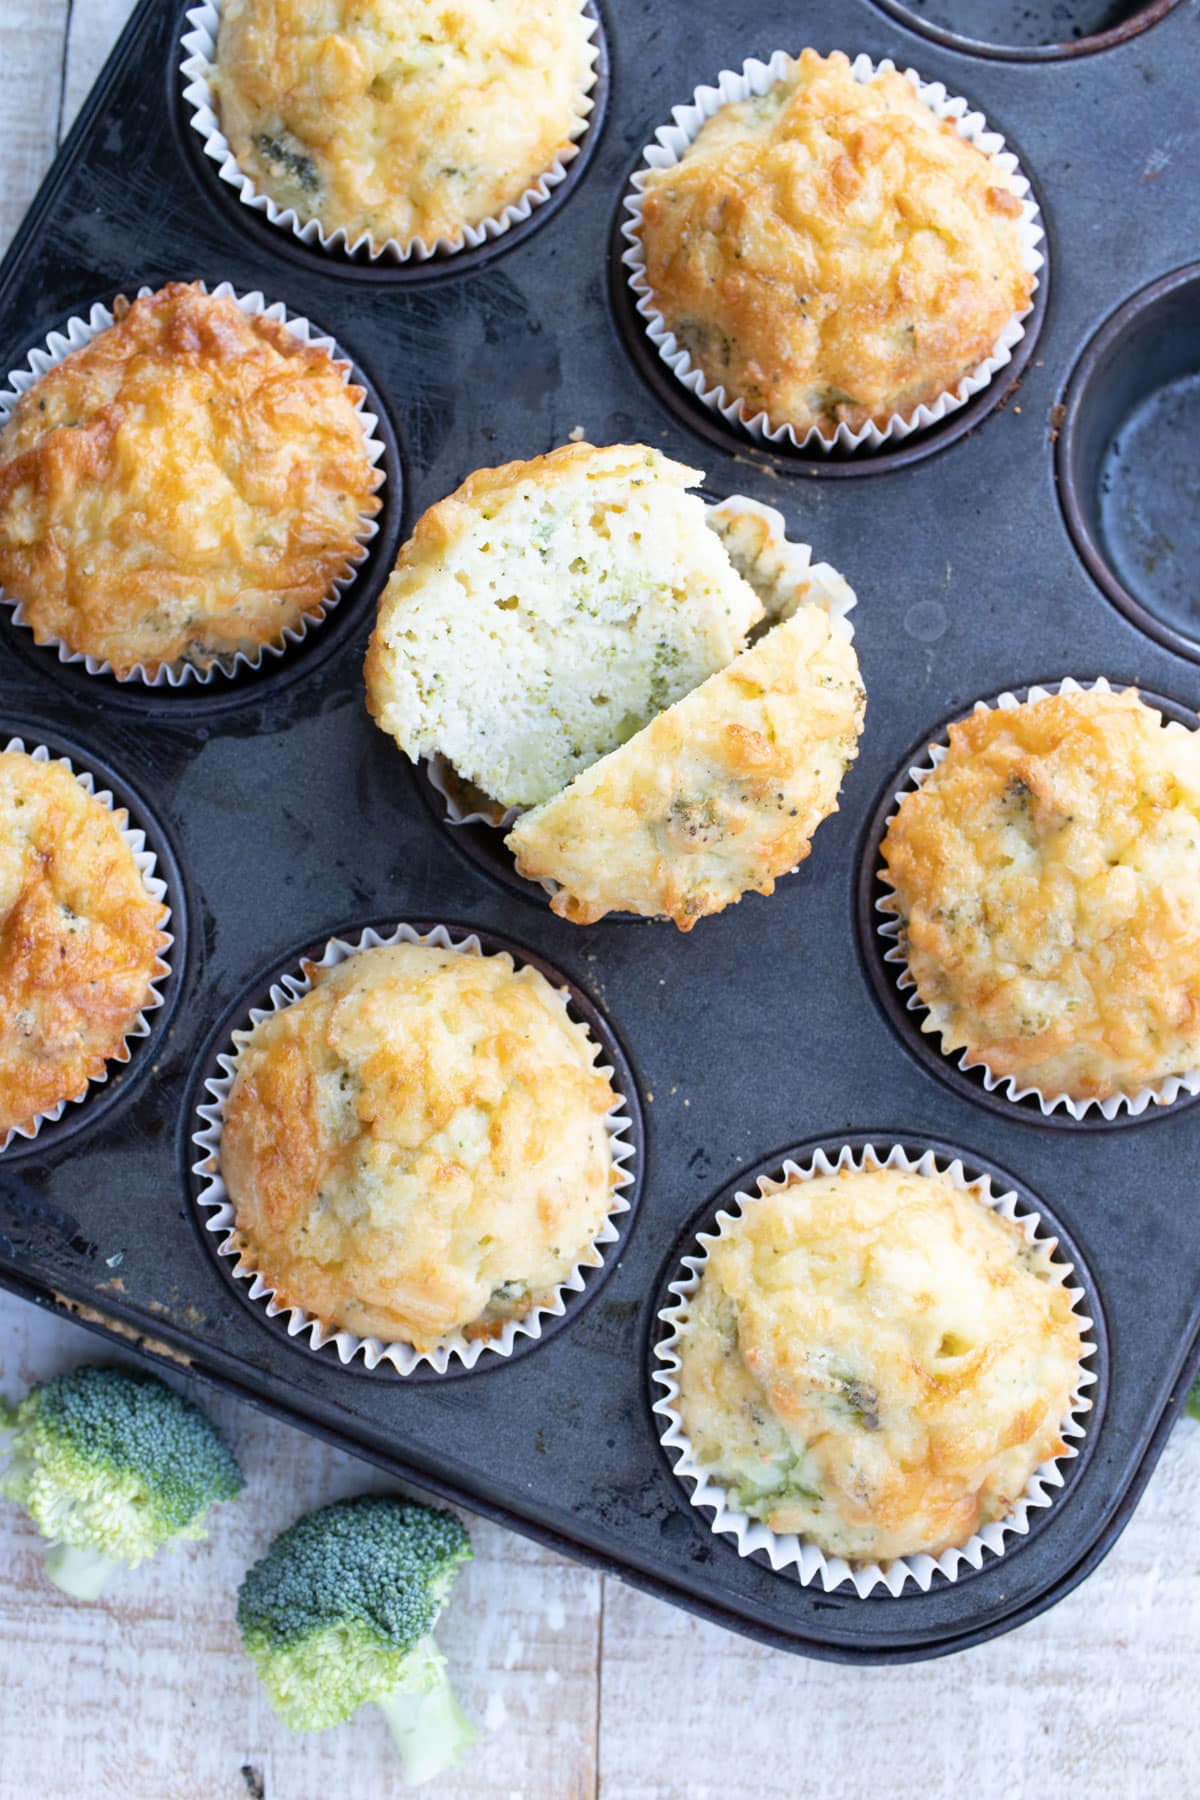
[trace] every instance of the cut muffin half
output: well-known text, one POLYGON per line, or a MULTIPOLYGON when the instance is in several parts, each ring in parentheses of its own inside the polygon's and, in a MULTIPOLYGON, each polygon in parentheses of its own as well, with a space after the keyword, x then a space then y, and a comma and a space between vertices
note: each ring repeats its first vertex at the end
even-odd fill
POLYGON ((777 878, 805 860, 817 825, 835 809, 843 774, 856 755, 865 712, 865 695, 852 646, 832 628, 826 612, 806 605, 623 745, 580 775, 564 792, 521 817, 507 836, 520 875, 558 885, 550 905, 571 922, 589 924, 616 910, 669 918, 685 932, 702 916, 721 911, 748 891, 770 894, 777 878))
POLYGON ((421 518, 385 591, 365 663, 368 709, 412 760, 443 756, 460 777, 506 808, 538 806, 737 656, 764 610, 751 585, 738 574, 719 535, 707 526, 704 502, 687 491, 702 475, 645 447, 576 444, 534 459, 478 472, 421 518))

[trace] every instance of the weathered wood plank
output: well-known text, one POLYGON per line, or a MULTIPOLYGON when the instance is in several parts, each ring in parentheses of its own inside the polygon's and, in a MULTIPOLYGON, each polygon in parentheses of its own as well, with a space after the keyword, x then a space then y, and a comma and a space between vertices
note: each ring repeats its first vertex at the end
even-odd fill
POLYGON ((67 34, 65 72, 62 87, 62 113, 59 141, 68 131, 102 67, 132 8, 132 0, 73 0, 67 34))
POLYGON ((0 251, 7 247, 54 153, 59 116, 68 0, 4 0, 0 8, 0 196, 0 251))
MULTIPOLYGON (((241 1769, 257 1771, 269 1800, 373 1799, 398 1788, 397 1766, 386 1728, 377 1713, 312 1737, 294 1736, 276 1720, 237 1639, 234 1593, 243 1571, 281 1528, 305 1510, 341 1495, 389 1487, 375 1470, 238 1404, 204 1392, 200 1397, 234 1443, 248 1479, 242 1499, 216 1513, 208 1542, 182 1546, 120 1579, 96 1606, 75 1605, 43 1579, 39 1540, 19 1508, 0 1502, 0 1800, 244 1800, 253 1789, 241 1769)), ((439 1631, 463 1704, 483 1730, 482 1740, 454 1774, 436 1785, 437 1800, 590 1800, 595 1793, 596 1677, 600 1579, 480 1520, 470 1522, 475 1551, 439 1631)), ((0 1392, 11 1398, 56 1369, 108 1354, 96 1339, 0 1292, 0 1392)))
POLYGON ((612 1580, 606 1584, 603 1638, 600 1791, 606 1800, 798 1800, 799 1796, 876 1800, 881 1796, 970 1796, 977 1800, 1181 1800, 1200 1793, 1200 1713, 1194 1698, 1200 1650, 1200 1425, 1180 1424, 1140 1509, 1107 1562, 1075 1593, 1030 1625, 977 1649, 929 1664, 869 1670, 795 1661, 668 1610, 612 1580))

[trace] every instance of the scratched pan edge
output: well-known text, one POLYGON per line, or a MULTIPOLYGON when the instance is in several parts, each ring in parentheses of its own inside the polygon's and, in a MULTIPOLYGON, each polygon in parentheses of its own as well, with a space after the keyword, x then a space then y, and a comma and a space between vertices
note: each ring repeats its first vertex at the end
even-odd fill
POLYGON ((362 618, 319 663, 253 684, 208 718, 171 702, 125 707, 98 682, 64 679, 28 648, 0 662, 0 710, 127 773, 179 858, 192 938, 161 1081, 89 1126, 85 1158, 53 1149, 0 1162, 0 1280, 27 1293, 63 1295, 170 1345, 228 1387, 392 1469, 757 1640, 836 1660, 890 1662, 933 1656, 997 1635, 1067 1593, 1115 1538, 1160 1449, 1200 1327, 1195 1285, 1200 1233, 1167 1207, 1200 1153, 1200 1109, 1182 1109, 1147 1132, 1069 1133, 995 1115, 912 1059, 877 1010, 846 899, 871 806, 911 743, 976 695, 1019 686, 1033 667, 1113 673, 1198 705, 1200 671, 1137 630, 1093 584, 1066 532, 1054 488, 1050 412, 1087 342, 1120 303, 1178 264, 1180 231, 1200 236, 1197 198, 1154 161, 1158 133, 1178 139, 1176 163, 1195 167, 1200 125, 1188 103, 1200 61, 1183 5, 1124 46, 1075 57, 1051 107, 1046 83, 1069 65, 960 55, 897 23, 876 0, 813 0, 804 27, 815 46, 887 55, 966 96, 1015 142, 1043 203, 1054 275, 1040 335, 1018 385, 956 443, 865 483, 777 473, 733 434, 699 430, 647 385, 612 314, 607 291, 609 234, 632 160, 679 99, 745 57, 798 46, 785 0, 696 0, 688 42, 675 44, 639 0, 604 0, 610 80, 606 118, 565 202, 483 262, 422 281, 349 279, 249 228, 184 146, 172 86, 180 9, 142 0, 0 270, 0 355, 8 368, 45 324, 129 283, 194 273, 261 290, 330 330, 385 396, 401 442, 406 524, 474 467, 545 449, 580 425, 594 442, 640 437, 703 467, 711 487, 763 498, 858 590, 857 637, 870 699, 861 756, 800 877, 679 939, 668 926, 577 931, 465 860, 361 705, 362 618), (1104 1446, 1072 1484, 1070 1542, 1049 1520, 1030 1543, 947 1590, 882 1604, 814 1594, 751 1564, 694 1556, 696 1533, 645 1415, 641 1344, 668 1249, 702 1200, 788 1142, 855 1136, 884 1116, 896 1137, 965 1144, 1031 1189, 1079 1242, 1113 1332, 1104 1446), (531 948, 598 1000, 646 1093, 645 1188, 638 1221, 604 1285, 573 1322, 494 1381, 368 1381, 274 1339, 226 1292, 193 1228, 180 1148, 202 1047, 278 945, 318 939, 333 920, 364 916, 460 919, 531 948), (1067 153, 1098 115, 1110 120, 1109 191, 1094 195, 1067 153), (31 1209, 64 1228, 14 1239, 17 1173, 31 1209), (945 622, 935 643, 918 635, 907 613, 933 597, 945 622), (1012 595, 1051 595, 1012 626, 1012 595), (1121 223, 1139 209, 1136 269, 1121 223), (120 1249, 124 1291, 114 1289, 106 1258, 120 1249))

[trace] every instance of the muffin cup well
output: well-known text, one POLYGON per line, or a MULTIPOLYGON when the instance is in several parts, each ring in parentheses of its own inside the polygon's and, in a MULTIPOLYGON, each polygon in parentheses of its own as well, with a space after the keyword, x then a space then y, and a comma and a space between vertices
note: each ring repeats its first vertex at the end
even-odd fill
MULTIPOLYGON (((344 573, 334 579, 329 595, 294 625, 283 628, 279 640, 258 647, 253 653, 239 651, 220 657, 204 670, 185 662, 160 665, 152 677, 140 663, 124 677, 116 674, 108 660, 72 650, 61 639, 52 636, 42 640, 40 647, 55 649, 60 663, 83 665, 88 673, 155 688, 211 684, 218 675, 232 677, 244 669, 260 671, 267 656, 277 659, 296 646, 332 612, 354 580, 380 527, 375 516, 363 513, 360 518, 355 551, 347 556, 344 573)), ((17 402, 45 373, 114 324, 113 309, 97 301, 85 318, 76 315, 29 352, 26 366, 10 373, 0 395, 0 429, 5 424, 17 402)), ((247 317, 262 316, 283 323, 294 337, 327 353, 350 386, 353 370, 331 337, 319 334, 306 318, 290 314, 282 302, 267 303, 260 290, 241 295, 226 281, 209 290, 202 281, 199 285, 214 298, 230 298, 247 317)), ((366 409, 364 391, 354 405, 363 429, 365 454, 373 470, 372 491, 377 494, 385 483, 384 444, 376 434, 377 416, 366 409)), ((0 603, 12 608, 12 621, 31 630, 21 602, 0 589, 0 603)), ((156 290, 143 285, 135 296, 141 300, 156 290)))
MULTIPOLYGON (((1078 1099, 1064 1093, 1048 1095, 1032 1084, 1023 1084, 1018 1077, 994 1074, 983 1057, 964 1049, 941 1051, 962 1072, 978 1071, 986 1093, 997 1094, 1014 1105, 1032 1098, 1046 1118, 1060 1108, 1077 1123, 1097 1114, 1110 1124, 1124 1111, 1134 1118, 1200 1093, 1200 1067, 1165 1077, 1132 1093, 1114 1095, 1104 1099, 1078 1099)), ((895 979, 909 1013, 920 1015, 917 1021, 920 1032, 942 1037, 942 1017, 920 999, 901 941, 898 903, 888 871, 882 862, 875 872, 878 882, 891 891, 875 901, 877 935, 887 943, 882 960, 900 970, 895 979)), ((1058 694, 1076 694, 1087 691, 1114 692, 1106 677, 1082 682, 1070 677, 1048 686, 1031 686, 1023 696, 1006 691, 990 702, 977 700, 973 711, 1008 710, 1058 694)), ((884 820, 879 841, 887 834, 905 794, 918 788, 948 755, 949 743, 943 740, 930 744, 926 758, 909 767, 907 783, 895 793, 896 804, 884 820)), ((1176 720, 1166 720, 1165 729, 1177 732, 1188 728, 1176 720)))
MULTIPOLYGON (((673 124, 658 127, 655 142, 643 148, 643 165, 634 174, 623 206, 627 216, 620 230, 628 245, 621 258, 648 338, 678 381, 710 410, 762 442, 804 450, 874 450, 936 424, 983 390, 1011 359, 1034 303, 1015 315, 995 341, 991 354, 933 403, 920 405, 907 416, 895 412, 882 428, 870 422, 855 432, 842 423, 830 434, 814 425, 802 438, 790 423, 774 424, 765 411, 752 412, 745 402, 721 385, 711 386, 672 332, 656 305, 646 270, 642 233, 645 187, 649 172, 678 164, 706 122, 725 105, 760 95, 789 74, 794 60, 784 51, 775 51, 767 62, 749 58, 739 71, 722 70, 715 86, 697 86, 690 103, 672 108, 673 124)), ((902 73, 937 118, 952 120, 959 136, 974 144, 1012 179, 1023 206, 1018 228, 1024 267, 1036 278, 1045 261, 1039 246, 1044 237, 1039 210, 1015 156, 1004 148, 1004 138, 989 128, 983 114, 969 110, 966 99, 949 95, 941 82, 927 82, 911 67, 902 73)), ((877 63, 860 53, 851 63, 852 78, 861 83, 896 69, 890 58, 877 63)))
MULTIPOLYGON (((220 1156, 225 1107, 235 1078, 240 1051, 254 1026, 312 990, 312 977, 300 968, 270 986, 270 1007, 249 1009, 247 1025, 232 1031, 233 1050, 216 1056, 219 1072, 204 1083, 210 1098, 195 1107, 204 1125, 191 1135, 201 1154, 191 1169, 201 1184, 197 1199, 205 1232, 214 1234, 216 1255, 228 1261, 233 1278, 247 1283, 247 1298, 262 1303, 267 1318, 284 1317, 288 1337, 303 1337, 314 1353, 332 1343, 343 1366, 361 1355, 367 1372, 385 1365, 402 1377, 423 1369, 444 1375, 454 1362, 470 1372, 488 1351, 499 1357, 510 1357, 521 1338, 540 1339, 545 1321, 563 1316, 571 1297, 584 1291, 586 1272, 605 1263, 605 1247, 618 1241, 617 1220, 631 1209, 622 1191, 634 1185, 636 1151, 628 1102, 621 1093, 606 1119, 616 1179, 608 1215, 588 1251, 548 1300, 520 1317, 506 1320, 494 1336, 469 1336, 464 1328, 447 1335, 431 1351, 418 1351, 407 1342, 364 1337, 326 1323, 304 1309, 279 1303, 274 1289, 256 1267, 236 1227, 235 1208, 221 1175, 220 1156)), ((485 954, 478 935, 438 925, 423 933, 402 922, 387 934, 368 927, 353 941, 331 937, 314 966, 331 969, 361 950, 402 943, 420 944, 477 956, 485 954)), ((598 1060, 602 1047, 595 1039, 598 1071, 612 1077, 615 1071, 598 1060)), ((564 1010, 569 1009, 569 996, 561 989, 564 1010)))
POLYGON ((858 1150, 846 1144, 832 1153, 820 1148, 802 1163, 785 1159, 777 1175, 758 1177, 756 1193, 738 1191, 730 1209, 717 1211, 713 1231, 697 1233, 697 1253, 682 1257, 683 1275, 669 1285, 672 1302, 657 1315, 666 1331, 653 1345, 658 1367, 651 1378, 665 1393, 653 1403, 661 1443, 672 1461, 674 1474, 688 1486, 691 1506, 712 1511, 711 1530, 733 1537, 738 1554, 746 1558, 762 1551, 775 1572, 794 1569, 804 1587, 819 1582, 827 1593, 849 1582, 860 1599, 881 1588, 896 1598, 910 1582, 927 1593, 938 1573, 953 1583, 965 1567, 978 1571, 987 1555, 1003 1556, 1010 1538, 1021 1538, 1031 1529, 1030 1513, 1051 1505, 1065 1478, 1059 1464, 1076 1459, 1093 1403, 1085 1391, 1097 1383, 1097 1373, 1083 1366, 1098 1352, 1093 1320, 1080 1310, 1086 1296, 1082 1287, 1068 1278, 1075 1272, 1071 1263, 1053 1264, 1070 1298, 1083 1334, 1078 1383, 1061 1430, 1067 1448, 1035 1471, 1019 1501, 1007 1517, 987 1523, 964 1544, 935 1557, 922 1553, 880 1563, 854 1564, 826 1553, 795 1534, 778 1534, 732 1505, 726 1492, 711 1479, 695 1455, 679 1411, 679 1333, 713 1245, 747 1208, 796 1179, 808 1180, 846 1168, 859 1171, 891 1167, 925 1175, 940 1174, 1022 1229, 1028 1241, 1040 1243, 1051 1255, 1059 1242, 1036 1211, 1011 1190, 998 1189, 986 1172, 969 1177, 960 1158, 943 1156, 930 1149, 915 1157, 896 1143, 879 1152, 869 1143, 858 1150))
MULTIPOLYGON (((766 608, 766 625, 789 616, 801 604, 815 604, 828 613, 832 628, 852 643, 855 629, 849 617, 857 598, 845 579, 827 563, 813 563, 810 545, 788 538, 786 523, 779 510, 737 493, 718 502, 706 501, 708 526, 721 538, 734 568, 755 591, 766 608), (735 536, 738 519, 762 523, 766 535, 758 547, 740 545, 735 536)), ((444 756, 436 755, 425 764, 429 783, 444 802, 446 823, 452 826, 485 825, 508 832, 523 809, 504 808, 463 781, 444 756)), ((545 888, 549 894, 557 891, 553 883, 538 883, 545 888)))
POLYGON ((405 244, 392 237, 376 243, 372 233, 364 233, 351 240, 343 227, 327 230, 317 218, 302 220, 292 207, 284 208, 256 188, 252 179, 241 168, 220 125, 218 101, 212 86, 221 16, 221 0, 202 0, 185 14, 188 28, 180 41, 184 55, 180 67, 190 126, 200 136, 204 155, 217 165, 218 178, 235 190, 240 201, 307 246, 347 258, 364 249, 369 262, 419 263, 480 248, 528 220, 566 178, 570 164, 578 155, 593 109, 599 55, 597 18, 580 7, 582 26, 588 45, 589 72, 576 97, 570 141, 538 181, 496 215, 464 228, 458 238, 439 237, 429 244, 417 237, 405 244))
POLYGON ((131 826, 127 812, 107 788, 99 787, 90 770, 76 767, 68 756, 55 753, 40 743, 30 750, 22 737, 12 737, 0 747, 4 753, 26 753, 39 763, 62 762, 84 790, 108 809, 134 860, 149 896, 166 907, 159 927, 167 939, 158 954, 147 998, 117 1050, 106 1061, 104 1071, 88 1078, 77 1092, 64 1098, 52 1108, 0 1134, 0 1154, 18 1137, 34 1140, 44 1124, 58 1122, 69 1105, 84 1101, 92 1087, 108 1083, 110 1065, 128 1063, 134 1041, 149 1036, 152 1027, 146 1015, 164 1005, 161 985, 171 974, 169 955, 175 940, 169 929, 171 916, 166 882, 156 873, 157 859, 142 829, 131 826))

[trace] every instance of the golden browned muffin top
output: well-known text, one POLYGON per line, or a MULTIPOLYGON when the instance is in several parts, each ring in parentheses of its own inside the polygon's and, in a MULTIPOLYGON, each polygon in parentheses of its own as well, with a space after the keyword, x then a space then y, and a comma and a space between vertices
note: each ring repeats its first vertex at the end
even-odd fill
POLYGON ((286 1305, 301 1307, 327 1324, 427 1350, 452 1333, 489 1334, 546 1300, 580 1263, 600 1261, 592 1246, 612 1206, 617 1178, 605 1119, 617 1102, 608 1077, 596 1069, 597 1045, 566 1010, 563 998, 532 966, 515 970, 509 957, 401 944, 360 951, 329 971, 315 968, 313 991, 257 1025, 241 1052, 225 1115, 220 1161, 245 1255, 286 1305))
POLYGON ((1130 1092, 1200 1065, 1200 734, 1163 720, 1134 693, 1095 690, 1050 696, 1012 709, 982 709, 950 728, 950 752, 917 790, 906 793, 881 847, 902 924, 909 969, 946 1051, 964 1049, 994 1072, 1052 1097, 1099 1098, 1130 1092))
POLYGON ((855 431, 933 402, 989 356, 1004 328, 1030 305, 1034 279, 1025 266, 1018 229, 1023 207, 1010 176, 922 102, 910 80, 892 70, 858 82, 845 55, 805 52, 762 97, 725 105, 705 124, 679 164, 650 172, 646 181, 642 238, 653 303, 707 382, 803 437, 814 426, 827 436, 842 422, 855 431))
POLYGON ((59 639, 71 650, 110 662, 117 676, 188 662, 205 669, 218 659, 280 641, 282 632, 316 611, 356 556, 364 519, 379 508, 356 401, 363 397, 324 350, 301 341, 279 320, 244 314, 231 299, 207 296, 199 284, 172 283, 153 295, 114 307, 115 323, 43 375, 19 401, 0 433, 0 588, 18 602, 39 643, 59 639))
POLYGON ((714 1242, 679 1334, 679 1413, 697 1460, 740 1511, 852 1561, 880 1561, 963 1545, 982 1525, 1011 1513, 1037 1467, 1063 1452, 1062 1431, 1080 1375, 1081 1325, 1047 1250, 946 1176, 884 1168, 796 1179, 751 1204, 714 1242))
POLYGON ((370 233, 375 241, 459 240, 465 227, 499 215, 549 172, 581 129, 592 63, 581 0, 369 0, 326 0, 316 9, 306 0, 224 0, 215 85, 220 123, 239 165, 260 192, 329 230, 344 229, 351 244, 370 233))
POLYGON ((808 856, 816 826, 835 809, 844 771, 856 755, 866 702, 853 647, 832 629, 827 614, 816 605, 805 605, 617 749, 584 771, 563 792, 520 818, 506 839, 522 875, 559 884, 551 906, 574 923, 590 924, 614 909, 670 918, 682 930, 738 901, 747 890, 771 894, 776 880, 808 856))
POLYGON ((151 896, 113 812, 83 788, 63 762, 41 762, 20 751, 0 753, 0 1138, 68 1099, 77 1099, 110 1059, 126 1060, 123 1041, 150 997, 151 980, 164 969, 159 956, 167 941, 161 927, 166 908, 151 896))

